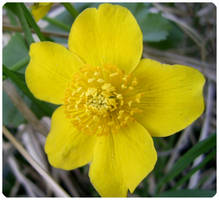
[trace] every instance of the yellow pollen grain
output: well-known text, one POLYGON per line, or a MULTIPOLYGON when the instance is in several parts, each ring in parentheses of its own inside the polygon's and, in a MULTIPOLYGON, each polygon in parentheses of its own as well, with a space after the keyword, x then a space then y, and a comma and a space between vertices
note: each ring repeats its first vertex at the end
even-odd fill
POLYGON ((128 87, 129 90, 133 90, 134 88, 131 86, 128 87))
POLYGON ((121 94, 117 94, 117 96, 116 97, 121 100, 122 99, 123 99, 122 95, 121 94))
POLYGON ((134 78, 131 84, 132 86, 136 86, 137 84, 138 83, 136 78, 134 78))
POLYGON ((114 77, 120 74, 117 72, 113 72, 115 73, 112 73, 108 76, 113 77, 114 77))
POLYGON ((88 83, 90 83, 96 80, 94 78, 90 78, 89 80, 88 78, 88 83))
POLYGON ((103 83, 105 81, 102 79, 98 79, 97 82, 99 83, 103 83))
POLYGON ((123 81, 127 81, 128 80, 128 76, 126 74, 122 79, 123 81))
POLYGON ((121 87, 122 89, 126 89, 128 87, 124 84, 122 84, 121 87))
POLYGON ((99 72, 94 72, 94 76, 98 76, 99 74, 99 72))
POLYGON ((78 87, 80 88, 77 88, 76 92, 80 92, 82 88, 83 87, 78 87))
POLYGON ((131 106, 133 102, 133 101, 130 100, 128 103, 128 106, 131 107, 131 106))

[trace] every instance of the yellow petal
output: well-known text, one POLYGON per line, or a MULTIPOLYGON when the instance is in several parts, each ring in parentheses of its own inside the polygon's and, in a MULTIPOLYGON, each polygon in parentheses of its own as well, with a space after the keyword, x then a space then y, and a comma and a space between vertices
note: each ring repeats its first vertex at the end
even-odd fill
POLYGON ((68 44, 70 49, 78 55, 88 64, 95 66, 101 66, 105 64, 115 65, 115 66, 119 67, 125 71, 128 72, 135 68, 139 61, 141 57, 142 53, 142 42, 143 44, 142 34, 141 30, 134 17, 128 9, 118 5, 101 4, 98 9, 94 8, 89 8, 85 10, 78 16, 73 25, 70 32, 69 40, 68 44))
POLYGON ((26 82, 28 87, 34 95, 41 100, 47 101, 56 104, 62 104, 64 96, 65 89, 69 80, 71 80, 73 73, 77 71, 82 64, 80 60, 71 52, 67 50, 64 46, 55 43, 49 42, 38 42, 32 44, 30 48, 30 62, 26 70, 25 74, 26 82))
POLYGON ((64 106, 60 106, 54 113, 52 117, 51 129, 48 136, 46 140, 45 148, 50 164, 55 167, 67 170, 75 169, 84 165, 91 161, 93 154, 93 150, 96 140, 95 136, 92 136, 81 133, 73 127, 72 123, 66 117, 64 111, 64 106))
POLYGON ((136 69, 134 73, 137 78, 139 83, 136 89, 139 92, 145 92, 141 100, 140 107, 144 112, 136 116, 137 120, 147 129, 152 136, 161 137, 168 136, 183 129, 189 125, 201 115, 204 109, 204 101, 202 92, 205 81, 205 79, 199 71, 191 67, 179 65, 170 65, 164 64, 148 59, 143 59, 136 69))
POLYGON ((36 21, 38 21, 46 15, 49 11, 50 10, 53 3, 34 3, 33 7, 32 5, 32 9, 31 11, 33 16, 36 21))
POLYGON ((108 136, 103 135, 105 136, 99 136, 96 145, 94 149, 93 158, 90 168, 89 172, 89 176, 92 183, 95 188, 102 197, 125 197, 127 194, 128 188, 125 184, 119 164, 116 159, 116 153, 114 147, 114 143, 113 139, 111 135, 106 135, 108 136))
POLYGON ((137 186, 151 171, 153 169, 157 159, 157 155, 154 147, 152 138, 143 126, 136 122, 134 122, 128 127, 124 128, 120 130, 116 134, 105 136, 100 136, 94 150, 94 157, 91 166, 89 175, 92 183, 101 196, 108 197, 126 197, 128 188, 132 193, 137 186))

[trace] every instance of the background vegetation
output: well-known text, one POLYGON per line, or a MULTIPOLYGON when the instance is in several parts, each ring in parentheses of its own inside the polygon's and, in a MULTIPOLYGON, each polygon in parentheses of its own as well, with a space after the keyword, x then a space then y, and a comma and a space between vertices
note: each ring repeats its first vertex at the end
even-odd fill
MULTIPOLYGON (((189 65, 201 71, 205 76, 207 81, 204 90, 206 106, 204 114, 189 127, 177 134, 164 138, 154 138, 155 145, 158 152, 158 161, 153 171, 138 187, 134 193, 128 196, 144 197, 173 196, 183 197, 214 196, 216 189, 216 89, 216 6, 210 3, 168 3, 164 4, 152 3, 119 3, 131 10, 143 30, 144 40, 144 50, 143 57, 151 58, 165 63, 189 65)), ((49 130, 50 118, 56 106, 35 99, 28 89, 24 79, 24 72, 29 60, 28 50, 31 43, 35 41, 51 40, 67 46, 68 32, 76 16, 84 9, 90 7, 97 7, 98 3, 77 3, 73 4, 67 3, 54 4, 46 17, 36 23, 31 15, 30 8, 31 4, 15 3, 6 3, 3 8, 3 130, 3 195, 10 197, 23 197, 78 196, 85 197, 98 196, 90 182, 87 174, 88 166, 71 171, 64 171, 51 167, 48 162, 43 149, 45 138, 49 130)))

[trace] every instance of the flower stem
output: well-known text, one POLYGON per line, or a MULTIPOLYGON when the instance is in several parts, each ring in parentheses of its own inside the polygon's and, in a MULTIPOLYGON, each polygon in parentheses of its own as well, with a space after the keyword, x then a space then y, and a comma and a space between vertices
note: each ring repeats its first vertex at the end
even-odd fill
POLYGON ((70 26, 67 25, 60 22, 60 21, 50 18, 46 16, 42 19, 62 29, 63 30, 67 31, 68 33, 70 30, 70 26))
POLYGON ((40 30, 39 26, 38 26, 29 10, 28 10, 24 4, 25 3, 20 3, 20 6, 23 11, 24 15, 24 16, 26 19, 26 20, 29 24, 34 30, 41 41, 45 41, 48 40, 42 33, 40 30))
POLYGON ((31 30, 25 17, 23 11, 22 7, 20 3, 18 3, 17 6, 17 11, 18 17, 20 22, 25 35, 26 39, 28 43, 28 45, 29 45, 34 42, 34 41, 31 30))
POLYGON ((62 3, 62 4, 74 18, 75 19, 79 13, 78 12, 71 3, 62 3))

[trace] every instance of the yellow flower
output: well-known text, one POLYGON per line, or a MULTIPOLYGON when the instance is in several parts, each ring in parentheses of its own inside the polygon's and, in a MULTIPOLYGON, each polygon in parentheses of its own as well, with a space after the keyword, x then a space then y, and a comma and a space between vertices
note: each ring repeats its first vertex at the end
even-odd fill
POLYGON ((187 66, 162 64, 149 59, 141 59, 143 43, 142 33, 135 19, 128 9, 118 5, 102 4, 97 8, 88 8, 79 15, 72 26, 69 37, 68 45, 69 49, 51 42, 40 42, 32 44, 30 50, 31 60, 26 70, 26 81, 29 88, 36 97, 42 100, 61 105, 53 114, 51 128, 45 144, 45 148, 49 161, 54 167, 69 170, 77 168, 90 162, 89 176, 92 183, 101 196, 116 197, 125 197, 128 191, 133 192, 137 186, 153 169, 157 159, 157 155, 153 143, 152 136, 163 137, 176 133, 189 125, 202 114, 204 107, 202 91, 205 80, 202 74, 197 70, 187 66))
POLYGON ((32 5, 32 9, 31 11, 33 16, 36 21, 38 21, 46 15, 49 11, 50 10, 53 3, 47 3, 43 2, 45 3, 34 3, 33 7, 32 5))

